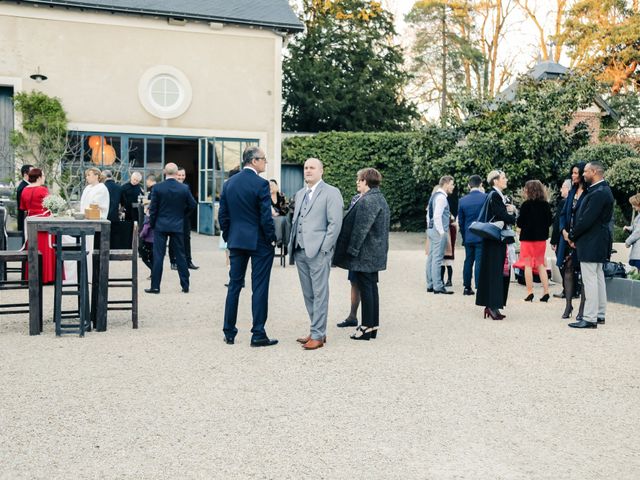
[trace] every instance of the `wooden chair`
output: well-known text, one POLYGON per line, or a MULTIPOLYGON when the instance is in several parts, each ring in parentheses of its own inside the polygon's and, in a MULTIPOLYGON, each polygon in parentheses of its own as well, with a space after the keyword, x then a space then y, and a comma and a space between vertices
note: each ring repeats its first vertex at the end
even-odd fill
MULTIPOLYGON (((4 206, 0 206, 0 251, 15 251, 19 249, 19 245, 24 245, 24 237, 23 232, 17 231, 10 231, 7 229, 8 213, 4 206), (11 243, 15 244, 12 247, 11 243)), ((24 261, 20 261, 21 263, 19 267, 9 267, 6 263, 11 263, 18 262, 18 260, 8 260, 5 262, 0 262, 0 281, 7 281, 7 273, 14 273, 19 272, 22 279, 26 270, 24 261)))
MULTIPOLYGON (((29 299, 27 293, 27 302, 19 303, 4 303, 0 302, 0 315, 23 314, 28 314, 30 305, 29 299)), ((27 261, 27 251, 10 251, 2 250, 0 253, 0 268, 4 268, 8 262, 18 262, 23 263, 27 261)), ((24 279, 14 280, 8 280, 5 278, 0 280, 0 291, 9 290, 29 290, 28 281, 24 279)), ((41 333, 43 329, 42 314, 42 283, 39 282, 40 315, 39 319, 40 329, 41 333)), ((38 257, 41 266, 42 258, 40 253, 38 257)))
MULTIPOLYGON (((130 298, 124 299, 109 299, 107 302, 107 310, 116 311, 132 311, 132 329, 138 329, 138 246, 139 242, 138 229, 138 222, 134 220, 133 225, 131 249, 114 250, 110 250, 109 261, 126 261, 131 262, 131 276, 122 278, 120 277, 110 277, 108 286, 109 290, 117 288, 126 288, 131 289, 131 294, 130 298)), ((97 272, 94 268, 94 282, 97 281, 97 272)), ((97 289, 94 288, 94 294, 97 295, 97 289)), ((99 253, 94 250, 94 257, 99 253)), ((94 301, 97 300, 94 296, 94 301)))

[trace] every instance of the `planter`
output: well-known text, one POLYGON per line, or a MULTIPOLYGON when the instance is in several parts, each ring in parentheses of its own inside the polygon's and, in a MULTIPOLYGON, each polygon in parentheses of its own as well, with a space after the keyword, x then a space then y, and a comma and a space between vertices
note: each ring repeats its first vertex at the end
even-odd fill
POLYGON ((619 303, 640 308, 640 281, 622 278, 612 278, 606 280, 607 300, 610 302, 619 303))

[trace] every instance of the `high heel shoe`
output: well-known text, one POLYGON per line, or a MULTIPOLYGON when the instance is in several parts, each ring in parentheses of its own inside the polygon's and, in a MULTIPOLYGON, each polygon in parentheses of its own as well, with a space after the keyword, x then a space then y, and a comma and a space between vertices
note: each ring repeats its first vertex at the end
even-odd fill
POLYGON ((504 316, 498 312, 486 307, 484 311, 484 318, 487 318, 487 316, 494 320, 501 320, 505 317, 504 316))
POLYGON ((371 339, 375 339, 377 338, 378 328, 379 327, 372 327, 371 335, 371 339))
POLYGON ((372 335, 373 330, 374 329, 370 327, 368 328, 363 326, 359 326, 356 330, 355 333, 350 336, 351 339, 356 340, 364 340, 369 341, 372 335))
POLYGON ((549 301, 550 295, 547 293, 540 298, 540 302, 545 302, 545 303, 549 301))
POLYGON ((573 306, 568 306, 570 307, 566 307, 564 313, 563 311, 562 317, 563 319, 567 319, 572 317, 573 306))
POLYGON ((531 293, 523 300, 526 302, 532 302, 534 298, 534 294, 532 293, 531 293))

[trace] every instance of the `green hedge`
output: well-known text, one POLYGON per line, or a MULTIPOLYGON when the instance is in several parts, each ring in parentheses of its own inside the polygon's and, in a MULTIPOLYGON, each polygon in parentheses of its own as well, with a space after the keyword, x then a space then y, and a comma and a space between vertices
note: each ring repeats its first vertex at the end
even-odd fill
POLYGON ((392 229, 415 231, 424 229, 425 207, 433 186, 416 181, 413 171, 413 163, 409 151, 418 149, 432 156, 440 156, 457 141, 451 133, 435 128, 424 132, 394 133, 367 133, 343 132, 324 133, 313 136, 288 138, 283 142, 282 153, 282 162, 289 164, 303 164, 308 157, 318 157, 324 164, 324 180, 341 190, 345 204, 356 192, 355 180, 357 171, 362 168, 371 167, 378 169, 383 177, 381 188, 390 206, 392 229))

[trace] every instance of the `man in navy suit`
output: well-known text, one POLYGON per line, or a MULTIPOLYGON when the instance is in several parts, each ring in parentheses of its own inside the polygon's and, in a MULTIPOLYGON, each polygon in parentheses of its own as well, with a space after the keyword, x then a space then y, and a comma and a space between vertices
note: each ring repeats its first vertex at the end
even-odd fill
POLYGON ((243 151, 242 171, 228 180, 224 185, 220 199, 218 220, 230 253, 230 270, 224 317, 224 339, 227 344, 233 344, 237 333, 236 322, 240 292, 243 286, 248 263, 251 259, 252 273, 252 307, 253 321, 251 346, 258 347, 275 345, 278 341, 274 339, 269 339, 265 331, 268 309, 269 280, 274 257, 275 229, 271 211, 271 199, 269 182, 258 175, 266 170, 267 161, 264 151, 258 147, 250 146, 243 151))
POLYGON ((474 280, 477 289, 480 269, 480 262, 482 251, 482 239, 470 231, 469 227, 473 222, 477 220, 479 213, 486 199, 487 195, 482 189, 482 178, 477 175, 472 175, 469 179, 468 184, 470 189, 469 193, 461 198, 459 202, 458 213, 458 222, 463 241, 465 248, 465 258, 463 270, 463 280, 464 288, 463 295, 475 295, 471 287, 471 280, 472 272, 475 262, 474 280))
POLYGON ((166 180, 155 185, 150 198, 149 215, 150 225, 154 232, 153 262, 151 288, 144 290, 148 293, 159 293, 167 242, 168 237, 175 245, 176 259, 182 290, 185 294, 189 292, 189 273, 186 261, 183 242, 183 224, 185 216, 196 207, 196 202, 187 186, 177 181, 178 166, 174 163, 168 163, 164 170, 166 180))

